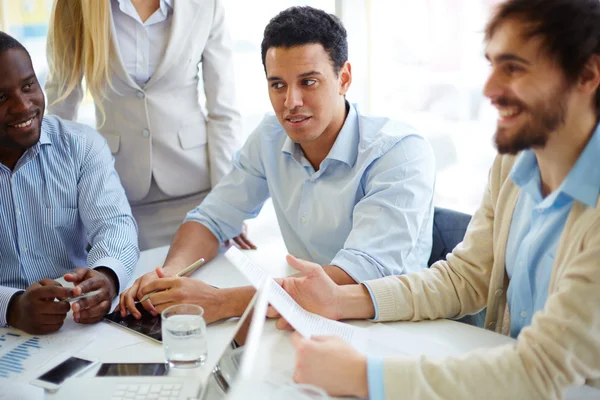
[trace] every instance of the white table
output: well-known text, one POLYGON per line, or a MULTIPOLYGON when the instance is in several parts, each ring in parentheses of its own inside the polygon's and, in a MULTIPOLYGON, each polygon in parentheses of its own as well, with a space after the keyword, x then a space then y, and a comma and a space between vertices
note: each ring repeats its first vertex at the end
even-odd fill
MULTIPOLYGON (((70 315, 61 330, 65 334, 78 331, 83 335, 94 335, 97 341, 77 352, 79 356, 97 359, 102 362, 164 362, 164 356, 162 346, 107 323, 102 323, 90 326, 75 324, 70 315)), ((397 330, 398 335, 406 334, 418 336, 421 346, 426 347, 431 344, 435 348, 443 350, 441 355, 460 354, 474 349, 498 346, 512 342, 513 339, 482 329, 449 320, 438 320, 415 323, 405 322, 386 323, 386 326, 397 330)), ((264 268, 274 277, 285 277, 295 272, 285 261, 286 251, 274 218, 272 208, 267 205, 261 216, 250 224, 250 235, 259 250, 245 251, 247 255, 264 268)), ((267 321, 261 344, 261 360, 257 368, 259 375, 268 376, 273 373, 291 376, 293 366, 294 354, 289 339, 289 333, 275 330, 274 321, 267 321)), ((246 280, 225 258, 221 253, 192 276, 218 287, 233 287, 249 284, 246 280)), ((208 328, 208 340, 209 346, 207 366, 212 366, 233 333, 236 321, 230 320, 211 324, 208 328)), ((142 252, 135 274, 139 276, 162 264, 168 251, 168 246, 142 252)), ((570 399, 600 398, 600 391, 579 388, 569 393, 570 399)), ((192 371, 204 381, 210 372, 206 366, 192 371)), ((375 325, 367 321, 352 321, 354 325, 369 327, 375 325)))

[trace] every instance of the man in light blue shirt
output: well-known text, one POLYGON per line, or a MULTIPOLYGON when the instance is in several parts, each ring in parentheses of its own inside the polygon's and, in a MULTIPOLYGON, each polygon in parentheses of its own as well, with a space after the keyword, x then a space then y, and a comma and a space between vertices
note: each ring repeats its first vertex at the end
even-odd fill
POLYGON ((118 177, 114 169, 112 157, 104 139, 92 129, 53 117, 43 117, 45 107, 44 96, 34 72, 28 52, 17 40, 0 31, 0 217, 2 229, 0 235, 0 326, 9 325, 30 333, 49 333, 59 329, 71 307, 65 299, 98 290, 98 294, 76 301, 72 306, 75 322, 92 323, 100 320, 110 309, 111 300, 129 281, 138 258, 137 228, 118 177), (65 288, 52 279, 64 276, 65 280, 75 284, 75 288, 65 288))
POLYGON ((520 155, 511 172, 511 179, 521 189, 513 215, 506 250, 506 271, 510 281, 508 287, 507 298, 510 314, 510 335, 516 339, 522 328, 530 325, 534 313, 543 309, 546 303, 551 274, 559 241, 568 217, 575 200, 595 209, 600 189, 600 170, 597 165, 600 154, 600 125, 596 129, 581 155, 557 190, 546 196, 542 193, 542 186, 539 164, 533 149, 526 150, 520 155))
MULTIPOLYGON (((234 159, 234 170, 219 183, 200 206, 190 212, 175 237, 163 269, 157 275, 174 275, 200 257, 209 260, 217 254, 220 244, 240 233, 239 227, 245 219, 255 217, 268 197, 272 199, 286 247, 291 254, 321 264, 327 273, 339 284, 353 283, 394 274, 400 274, 425 268, 431 251, 433 208, 432 203, 435 175, 434 156, 428 143, 411 127, 387 118, 364 116, 344 99, 352 79, 350 65, 347 60, 346 31, 336 17, 309 7, 294 7, 280 13, 267 26, 262 46, 262 54, 274 115, 266 116, 234 159)), ((207 321, 240 315, 253 294, 253 288, 215 289, 199 281, 174 278, 156 280, 157 274, 152 273, 140 278, 121 298, 121 313, 128 311, 139 317, 133 301, 154 289, 169 290, 153 295, 144 306, 155 313, 178 301, 194 302, 204 307, 207 321)))

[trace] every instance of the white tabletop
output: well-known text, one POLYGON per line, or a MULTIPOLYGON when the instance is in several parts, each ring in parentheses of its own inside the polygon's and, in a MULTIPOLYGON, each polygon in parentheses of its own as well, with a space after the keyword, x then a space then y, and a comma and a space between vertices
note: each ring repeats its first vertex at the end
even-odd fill
MULTIPOLYGON (((390 335, 412 341, 406 348, 397 351, 421 351, 430 355, 448 355, 461 354, 474 349, 498 346, 513 342, 513 339, 485 330, 449 320, 438 320, 415 323, 405 322, 388 323, 384 326, 366 321, 353 321, 352 324, 367 327, 382 335, 390 335)), ((94 359, 104 362, 164 362, 163 350, 161 345, 107 323, 101 323, 94 325, 78 325, 69 316, 59 334, 66 335, 78 332, 93 339, 87 347, 75 351, 75 355, 94 359)), ((249 223, 249 234, 259 249, 244 252, 274 277, 283 277, 295 272, 285 261, 286 251, 271 208, 268 203, 266 208, 258 219, 249 223)), ((261 344, 261 363, 258 369, 261 375, 267 377, 276 373, 291 376, 294 358, 294 353, 289 341, 289 333, 275 330, 273 321, 267 321, 261 344)), ((200 269, 192 276, 218 287, 234 287, 248 284, 245 278, 226 259, 221 252, 218 256, 200 269)), ((207 331, 209 347, 206 365, 212 367, 233 333, 236 320, 217 322, 209 325, 207 331)), ((162 264, 168 251, 168 246, 142 252, 135 274, 139 276, 162 264)), ((587 397, 586 390, 571 393, 569 398, 597 398, 599 392, 592 393, 587 397)), ((193 373, 204 379, 209 374, 208 367, 195 369, 193 373)))

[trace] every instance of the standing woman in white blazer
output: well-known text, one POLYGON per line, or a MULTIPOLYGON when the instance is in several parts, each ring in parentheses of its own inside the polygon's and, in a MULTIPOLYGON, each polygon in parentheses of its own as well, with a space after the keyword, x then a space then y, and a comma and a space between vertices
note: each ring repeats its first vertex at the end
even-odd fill
MULTIPOLYGON (((50 71, 46 87, 49 106, 48 112, 74 121, 84 94, 82 78, 95 103, 97 128, 106 139, 115 159, 115 164, 139 227, 141 250, 169 244, 187 212, 196 207, 212 187, 230 170, 232 155, 241 145, 240 116, 235 105, 231 41, 225 26, 223 5, 220 0, 55 0, 48 34, 48 56, 50 71), (207 113, 203 111, 199 101, 200 96, 205 96, 207 113), (199 90, 199 74, 203 79, 204 95, 199 90)), ((243 234, 235 240, 244 248, 251 245, 243 234)))

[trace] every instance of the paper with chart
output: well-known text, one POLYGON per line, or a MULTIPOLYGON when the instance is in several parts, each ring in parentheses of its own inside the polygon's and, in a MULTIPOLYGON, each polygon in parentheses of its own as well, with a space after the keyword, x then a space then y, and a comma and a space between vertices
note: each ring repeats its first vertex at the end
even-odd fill
POLYGON ((262 269, 235 247, 231 247, 224 255, 250 282, 256 289, 266 281, 269 286, 269 303, 301 334, 305 337, 309 337, 317 335, 333 335, 338 336, 350 343, 358 350, 363 352, 366 350, 367 336, 366 330, 336 321, 328 319, 305 310, 296 303, 291 296, 262 269))
POLYGON ((26 334, 14 329, 0 329, 0 379, 8 379, 16 381, 28 381, 38 376, 38 372, 46 369, 46 363, 61 355, 72 354, 93 341, 93 337, 85 337, 77 335, 59 335, 57 334, 34 336, 26 334))

